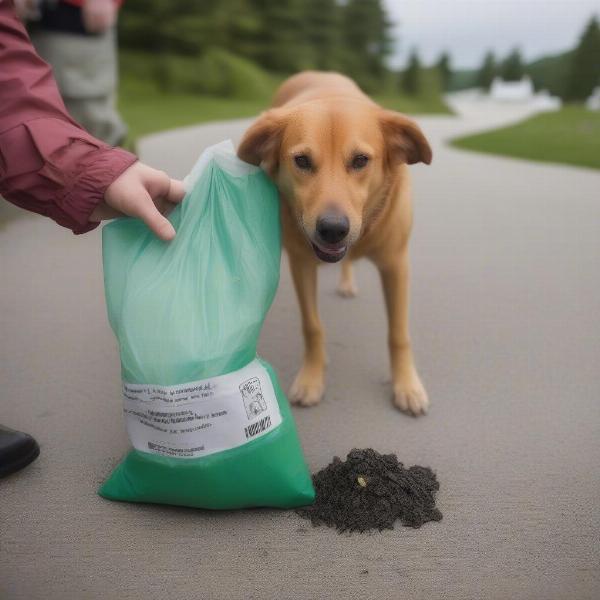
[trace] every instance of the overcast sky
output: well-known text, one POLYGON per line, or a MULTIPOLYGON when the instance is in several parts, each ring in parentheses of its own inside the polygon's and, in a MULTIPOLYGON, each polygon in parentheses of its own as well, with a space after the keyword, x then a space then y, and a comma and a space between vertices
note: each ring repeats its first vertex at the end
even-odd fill
POLYGON ((486 49, 493 49, 498 55, 503 56, 516 46, 520 47, 527 60, 568 49, 574 46, 586 22, 594 13, 600 16, 600 0, 385 0, 389 16, 396 25, 393 31, 399 40, 392 62, 395 67, 403 65, 410 48, 415 45, 425 63, 433 62, 445 48, 450 52, 454 67, 470 68, 479 66, 486 49))

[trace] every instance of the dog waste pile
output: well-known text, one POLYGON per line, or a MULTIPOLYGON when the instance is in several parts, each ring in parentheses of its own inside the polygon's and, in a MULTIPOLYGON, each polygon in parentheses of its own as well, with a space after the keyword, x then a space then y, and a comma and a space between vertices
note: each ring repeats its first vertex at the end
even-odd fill
POLYGON ((344 462, 337 457, 326 467, 312 477, 316 492, 316 499, 313 505, 295 509, 299 515, 310 520, 315 526, 323 524, 337 529, 340 533, 344 532, 392 529, 397 520, 406 526, 417 528, 429 521, 440 521, 443 515, 435 506, 435 494, 440 487, 434 473, 429 468, 415 466, 405 469, 394 454, 382 455, 372 449, 352 449, 344 462))

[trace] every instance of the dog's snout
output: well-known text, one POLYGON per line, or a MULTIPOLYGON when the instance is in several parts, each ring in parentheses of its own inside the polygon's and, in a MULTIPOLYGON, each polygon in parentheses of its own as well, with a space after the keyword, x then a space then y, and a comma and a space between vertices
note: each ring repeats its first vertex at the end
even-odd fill
POLYGON ((348 234, 350 227, 349 219, 346 215, 334 213, 326 213, 318 218, 316 225, 316 230, 319 237, 323 242, 330 244, 335 244, 341 242, 348 234))

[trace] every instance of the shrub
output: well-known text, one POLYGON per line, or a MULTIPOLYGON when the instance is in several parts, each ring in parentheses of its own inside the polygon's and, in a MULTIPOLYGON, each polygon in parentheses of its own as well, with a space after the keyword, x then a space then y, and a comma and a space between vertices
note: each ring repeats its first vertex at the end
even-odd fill
POLYGON ((268 74, 252 62, 221 49, 214 48, 197 57, 182 56, 169 54, 159 56, 154 59, 153 77, 161 90, 169 92, 184 92, 218 96, 227 98, 248 99, 262 98, 269 95, 274 86, 268 74))

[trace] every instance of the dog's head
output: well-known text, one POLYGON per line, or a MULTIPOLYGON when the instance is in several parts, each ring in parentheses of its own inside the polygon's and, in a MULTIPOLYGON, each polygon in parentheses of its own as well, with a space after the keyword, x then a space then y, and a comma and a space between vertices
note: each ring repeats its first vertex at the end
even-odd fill
POLYGON ((318 258, 327 262, 336 262, 344 256, 349 246, 359 238, 364 224, 381 204, 387 193, 400 164, 431 163, 431 149, 419 127, 405 116, 363 101, 326 99, 308 102, 298 106, 277 108, 265 112, 247 131, 238 149, 239 157, 249 163, 262 166, 277 185, 318 258))

